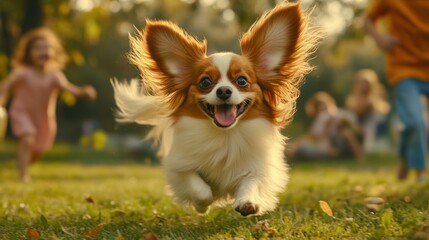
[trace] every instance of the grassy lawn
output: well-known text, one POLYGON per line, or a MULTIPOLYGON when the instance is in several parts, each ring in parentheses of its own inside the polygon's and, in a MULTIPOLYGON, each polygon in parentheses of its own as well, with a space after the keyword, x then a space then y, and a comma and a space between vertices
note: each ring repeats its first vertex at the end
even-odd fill
POLYGON ((7 154, 0 158, 0 239, 34 239, 27 234, 28 228, 32 228, 40 233, 42 239, 156 239, 147 234, 153 233, 161 239, 259 239, 263 238, 284 239, 410 239, 414 238, 421 239, 429 238, 429 185, 425 183, 416 183, 412 180, 399 184, 395 179, 395 158, 387 156, 372 156, 364 163, 355 163, 349 160, 342 160, 327 162, 315 162, 291 163, 291 179, 287 191, 281 195, 280 205, 275 212, 261 216, 242 217, 229 206, 225 208, 213 208, 208 215, 200 216, 190 209, 176 206, 164 192, 165 181, 162 169, 125 159, 122 155, 113 153, 94 153, 64 148, 57 148, 43 161, 32 166, 31 171, 34 180, 28 184, 18 183, 14 166, 13 155, 7 154), (386 200, 385 204, 381 205, 379 211, 369 212, 365 205, 365 199, 369 196, 377 196, 386 200), (330 204, 334 217, 329 216, 318 206, 321 200, 330 204))

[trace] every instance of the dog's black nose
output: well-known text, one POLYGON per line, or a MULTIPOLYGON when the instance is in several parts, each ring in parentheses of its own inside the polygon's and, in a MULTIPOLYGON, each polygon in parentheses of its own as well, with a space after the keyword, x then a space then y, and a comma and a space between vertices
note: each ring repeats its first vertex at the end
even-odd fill
POLYGON ((232 93, 232 89, 229 87, 225 86, 223 87, 219 87, 216 91, 216 93, 217 97, 224 101, 225 101, 231 97, 232 93))

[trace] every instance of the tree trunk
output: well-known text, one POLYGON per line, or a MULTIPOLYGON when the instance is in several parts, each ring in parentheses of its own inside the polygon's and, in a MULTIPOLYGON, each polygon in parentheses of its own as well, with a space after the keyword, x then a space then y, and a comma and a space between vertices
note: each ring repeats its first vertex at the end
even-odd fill
POLYGON ((43 0, 24 0, 24 16, 21 27, 21 34, 24 34, 30 30, 39 27, 43 25, 44 16, 43 11, 43 6, 42 4, 43 0))
MULTIPOLYGON (((7 12, 5 11, 1 11, 0 14, 0 18, 1 24, 0 29, 1 27, 1 36, 3 40, 3 49, 8 59, 11 59, 12 53, 12 37, 10 33, 9 26, 9 17, 7 12)), ((8 64, 8 70, 10 70, 10 64, 8 64)))

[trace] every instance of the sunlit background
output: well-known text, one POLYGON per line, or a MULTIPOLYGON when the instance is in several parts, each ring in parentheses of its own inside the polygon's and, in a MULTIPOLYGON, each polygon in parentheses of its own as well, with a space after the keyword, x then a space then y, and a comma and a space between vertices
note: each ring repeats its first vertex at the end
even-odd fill
MULTIPOLYGON (((94 134, 103 143, 95 147, 100 148, 106 145, 118 146, 123 136, 132 139, 140 139, 147 128, 131 125, 118 125, 114 120, 114 103, 112 89, 108 80, 113 78, 124 79, 139 78, 137 70, 127 62, 126 54, 129 50, 128 37, 144 27, 145 19, 164 19, 173 21, 195 36, 208 39, 208 52, 223 51, 239 52, 238 39, 262 13, 271 8, 280 1, 270 0, 49 0, 28 0, 24 1, 2 0, 0 4, 0 26, 1 30, 0 47, 0 78, 5 77, 10 71, 10 60, 20 35, 33 21, 42 21, 46 25, 54 29, 61 38, 69 56, 70 60, 65 72, 71 82, 79 85, 92 83, 98 91, 99 97, 95 103, 77 100, 70 94, 62 93, 58 108, 58 116, 59 128, 57 140, 63 142, 89 144, 94 134), (29 5, 25 8, 26 1, 29 5)), ((362 26, 362 16, 369 0, 302 0, 303 7, 311 12, 313 24, 322 28, 326 35, 322 45, 314 56, 313 63, 317 68, 307 79, 303 88, 294 122, 284 131, 287 136, 295 136, 303 132, 310 122, 303 110, 303 103, 314 93, 323 89, 333 94, 339 106, 343 105, 345 95, 350 91, 353 76, 358 69, 369 67, 375 69, 385 84, 384 58, 372 39, 364 33, 362 26)))

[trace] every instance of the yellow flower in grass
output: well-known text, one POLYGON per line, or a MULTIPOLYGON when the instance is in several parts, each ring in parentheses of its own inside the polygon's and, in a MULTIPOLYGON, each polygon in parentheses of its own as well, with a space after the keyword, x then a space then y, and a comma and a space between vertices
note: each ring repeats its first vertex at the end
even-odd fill
POLYGON ((97 150, 101 150, 105 149, 107 142, 107 135, 104 131, 100 130, 96 130, 92 135, 92 144, 94 149, 97 150))

